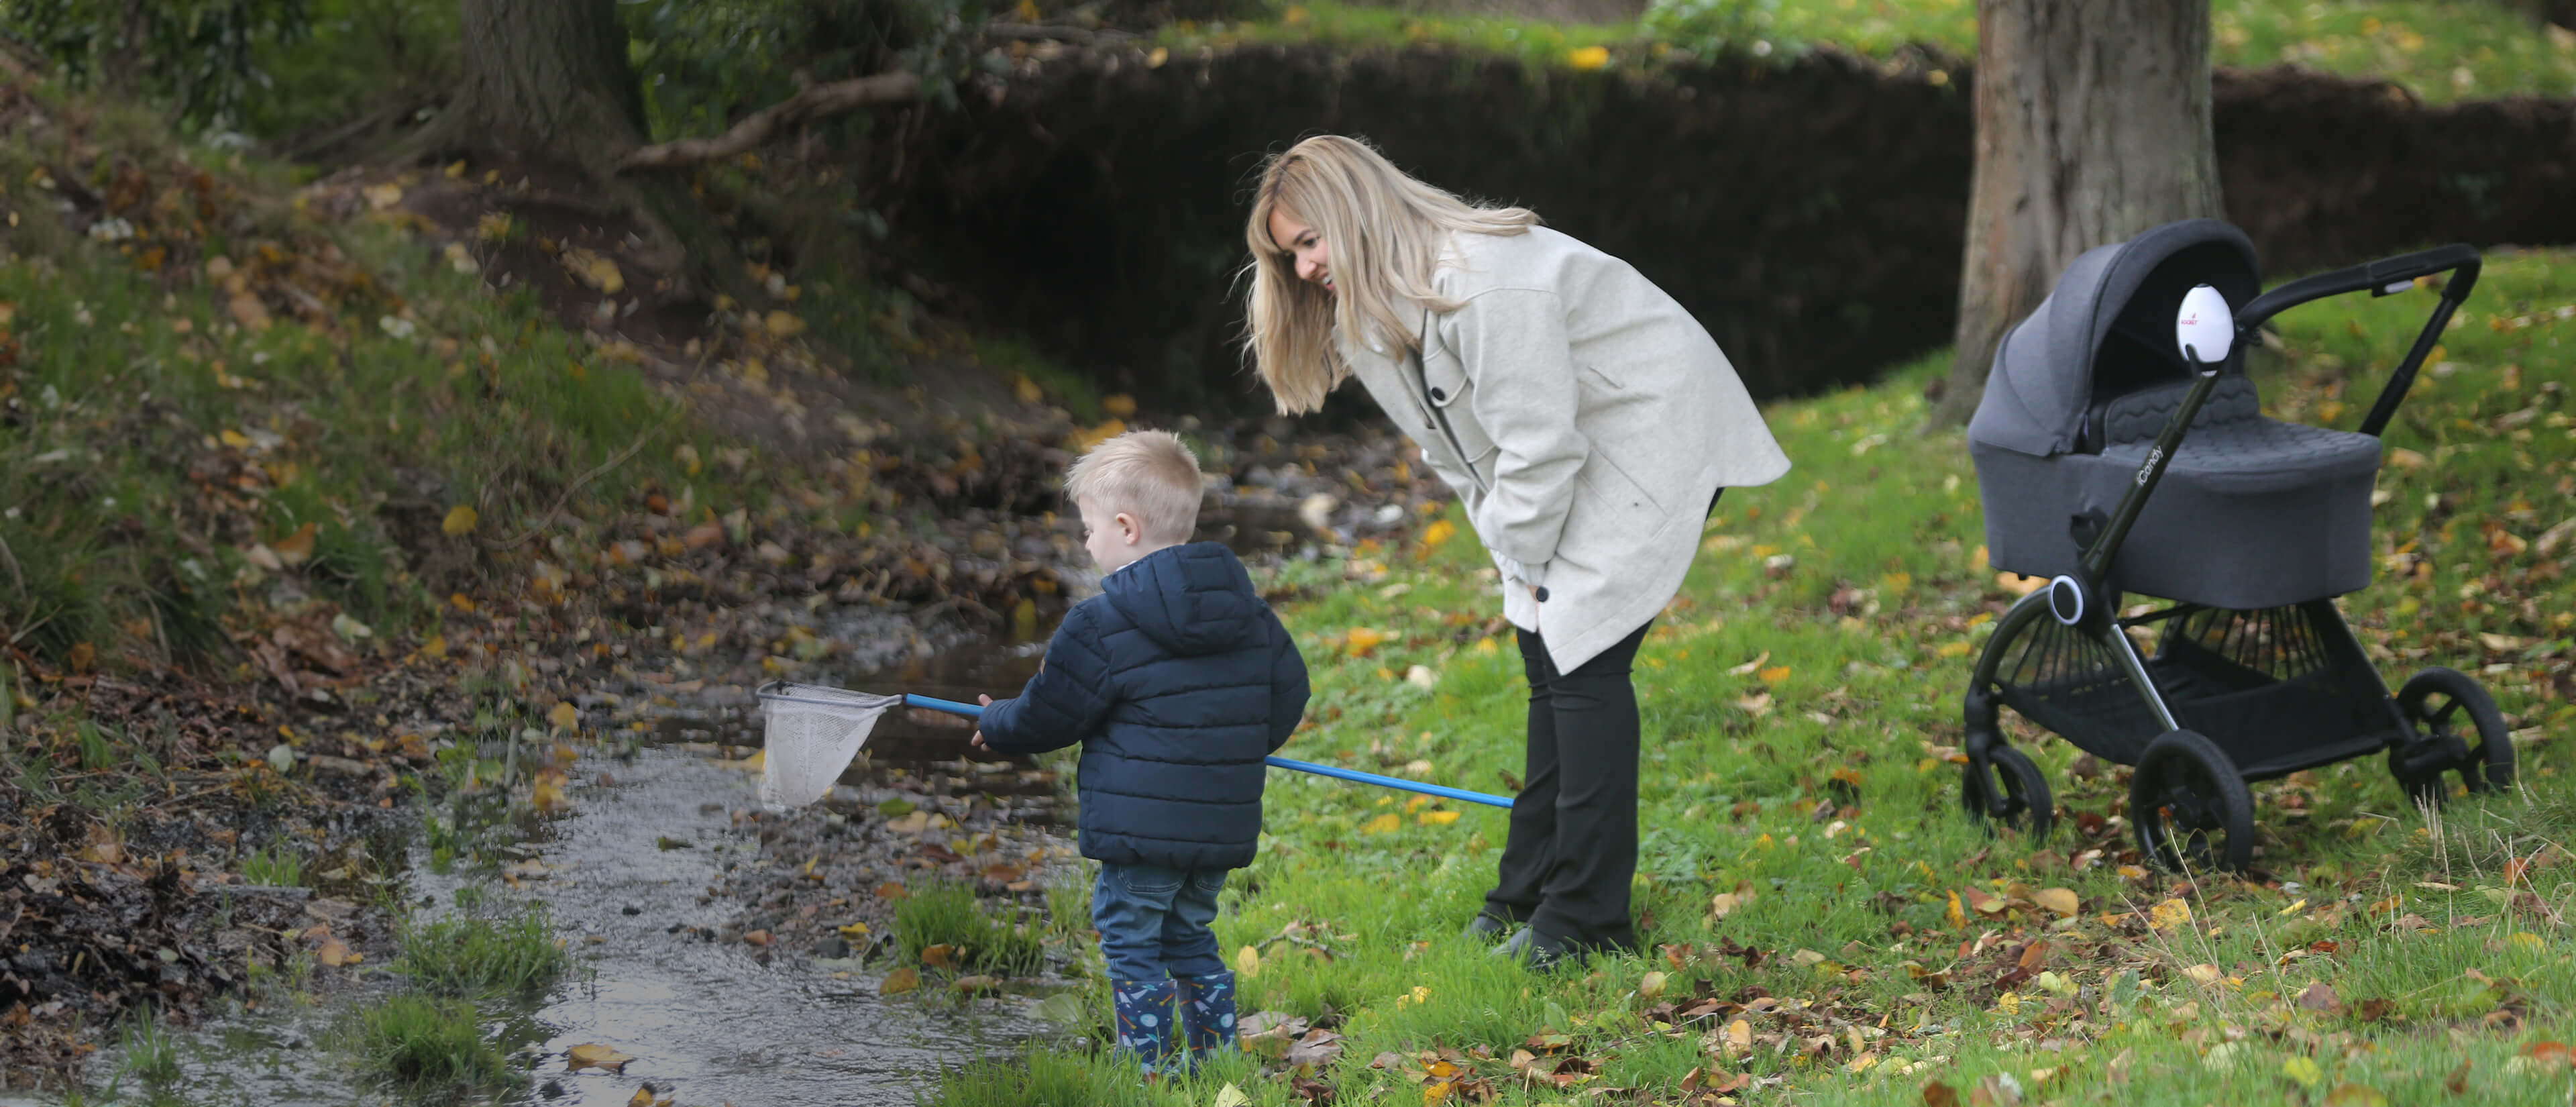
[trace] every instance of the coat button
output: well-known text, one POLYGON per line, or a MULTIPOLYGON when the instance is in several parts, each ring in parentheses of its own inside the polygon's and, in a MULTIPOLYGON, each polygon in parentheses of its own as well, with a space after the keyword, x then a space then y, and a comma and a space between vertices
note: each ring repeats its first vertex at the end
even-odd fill
POLYGON ((1445 402, 1447 398, 1445 391, 1438 387, 1433 387, 1429 389, 1429 397, 1435 402, 1445 402))

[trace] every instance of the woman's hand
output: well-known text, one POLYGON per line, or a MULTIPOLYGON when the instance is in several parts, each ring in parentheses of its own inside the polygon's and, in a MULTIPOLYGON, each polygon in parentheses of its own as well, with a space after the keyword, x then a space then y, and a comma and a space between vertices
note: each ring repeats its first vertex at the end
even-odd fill
MULTIPOLYGON (((985 740, 979 728, 970 739, 970 745, 975 749, 987 752, 993 752, 985 740)), ((989 707, 993 701, 989 694, 978 694, 978 705, 989 707)))

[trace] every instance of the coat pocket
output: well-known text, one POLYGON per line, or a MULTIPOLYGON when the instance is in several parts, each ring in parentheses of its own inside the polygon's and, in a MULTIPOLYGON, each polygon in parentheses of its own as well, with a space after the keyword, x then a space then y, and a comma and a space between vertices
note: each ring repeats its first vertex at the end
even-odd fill
POLYGON ((1663 499, 1631 475, 1596 441, 1589 456, 1577 474, 1578 480, 1615 516, 1636 512, 1662 513, 1667 507, 1663 499))
POLYGON ((1436 348, 1426 352, 1422 359, 1424 416, 1433 433, 1444 435, 1482 484, 1490 484, 1492 477, 1492 457, 1498 449, 1474 414, 1472 403, 1474 385, 1459 360, 1436 348))

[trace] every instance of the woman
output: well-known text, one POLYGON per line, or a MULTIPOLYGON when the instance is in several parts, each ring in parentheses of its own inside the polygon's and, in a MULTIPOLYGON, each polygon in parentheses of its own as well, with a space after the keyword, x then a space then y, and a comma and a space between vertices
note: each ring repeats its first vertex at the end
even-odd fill
POLYGON ((1322 135, 1301 142, 1266 165, 1246 232, 1253 255, 1247 350, 1281 413, 1313 412, 1345 378, 1355 377, 1464 501, 1471 523, 1504 575, 1504 614, 1515 627, 1530 689, 1525 784, 1514 805, 1497 883, 1467 933, 1509 937, 1497 950, 1542 964, 1600 949, 1636 950, 1629 901, 1637 848, 1638 715, 1629 666, 1651 620, 1676 593, 1700 541, 1703 521, 1722 487, 1767 484, 1790 467, 1728 361, 1694 317, 1626 264, 1545 227, 1525 208, 1480 208, 1401 172, 1366 143, 1322 135))

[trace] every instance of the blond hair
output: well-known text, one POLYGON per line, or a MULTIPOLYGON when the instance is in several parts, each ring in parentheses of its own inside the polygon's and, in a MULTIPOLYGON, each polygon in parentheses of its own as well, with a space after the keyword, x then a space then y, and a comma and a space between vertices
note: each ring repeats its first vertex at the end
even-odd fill
POLYGON ((1540 219, 1521 207, 1482 207, 1404 173, 1367 143, 1350 137, 1324 135, 1307 138, 1266 162, 1245 233, 1252 254, 1245 350, 1283 415, 1317 410, 1348 372, 1332 342, 1335 332, 1361 342, 1375 336, 1410 352, 1418 342, 1401 304, 1443 313, 1459 307, 1436 294, 1432 282, 1443 242, 1450 233, 1521 234, 1540 219), (1275 210, 1315 228, 1329 250, 1334 293, 1297 277, 1293 253, 1272 239, 1268 222, 1275 210))
POLYGON ((1194 533, 1203 494, 1202 474, 1193 452, 1175 434, 1157 430, 1130 431, 1101 441, 1071 464, 1063 486, 1069 501, 1106 511, 1134 516, 1148 541, 1167 544, 1188 541, 1194 533))

